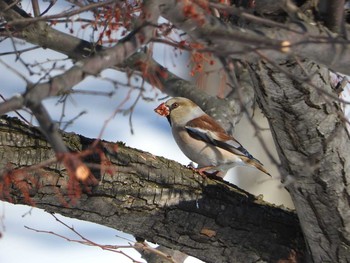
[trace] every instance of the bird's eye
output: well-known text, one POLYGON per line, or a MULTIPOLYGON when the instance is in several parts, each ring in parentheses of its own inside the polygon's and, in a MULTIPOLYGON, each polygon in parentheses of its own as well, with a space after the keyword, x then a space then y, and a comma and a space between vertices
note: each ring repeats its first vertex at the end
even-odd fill
POLYGON ((177 108, 177 107, 180 105, 176 102, 172 104, 171 107, 173 109, 177 108))

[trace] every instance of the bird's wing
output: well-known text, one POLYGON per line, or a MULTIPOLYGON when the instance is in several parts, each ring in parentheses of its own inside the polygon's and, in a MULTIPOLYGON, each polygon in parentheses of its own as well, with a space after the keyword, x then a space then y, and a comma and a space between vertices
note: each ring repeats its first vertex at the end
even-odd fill
POLYGON ((234 154, 247 157, 260 163, 261 162, 256 159, 233 137, 228 135, 223 128, 208 115, 204 115, 194 119, 188 122, 185 127, 190 136, 196 139, 201 140, 228 151, 234 154))

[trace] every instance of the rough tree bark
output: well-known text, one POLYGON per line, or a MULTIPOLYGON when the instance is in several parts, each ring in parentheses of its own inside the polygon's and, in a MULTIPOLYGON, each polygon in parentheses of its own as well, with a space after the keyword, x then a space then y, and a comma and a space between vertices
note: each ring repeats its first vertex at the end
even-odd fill
POLYGON ((349 262, 350 258, 350 202, 350 187, 349 183, 350 165, 350 139, 339 103, 332 98, 325 96, 320 96, 321 91, 336 96, 330 85, 328 69, 319 66, 313 62, 305 61, 303 69, 295 62, 287 61, 281 66, 287 69, 292 75, 307 77, 311 76, 311 82, 318 87, 311 87, 308 83, 292 80, 272 66, 262 62, 253 66, 253 71, 257 81, 256 90, 258 94, 258 101, 269 121, 282 163, 284 178, 286 182, 286 186, 292 197, 309 247, 315 262, 349 262))
MULTIPOLYGON (((269 204, 226 182, 203 178, 199 175, 175 162, 127 147, 120 143, 100 142, 92 155, 86 156, 84 161, 89 164, 99 183, 92 185, 80 185, 83 192, 77 197, 77 189, 71 189, 74 185, 65 168, 55 163, 48 165, 39 165, 55 157, 54 151, 36 128, 31 128, 13 118, 0 118, 0 168, 2 179, 9 182, 1 191, 0 199, 16 204, 28 204, 67 216, 93 222, 114 228, 178 250, 208 262, 274 262, 285 259, 304 259, 306 250, 303 236, 295 213, 269 204), (37 169, 29 170, 25 168, 35 164, 37 169)), ((63 134, 66 143, 72 151, 83 151, 89 149, 94 140, 73 134, 63 134)))

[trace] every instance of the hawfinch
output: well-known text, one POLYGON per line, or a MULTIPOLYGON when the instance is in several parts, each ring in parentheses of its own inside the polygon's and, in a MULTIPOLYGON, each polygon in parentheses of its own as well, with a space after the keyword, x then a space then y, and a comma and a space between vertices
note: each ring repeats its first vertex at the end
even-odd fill
POLYGON ((167 118, 171 126, 173 136, 179 147, 188 158, 198 164, 198 172, 203 176, 205 171, 215 171, 217 176, 219 172, 222 178, 230 168, 240 165, 245 166, 251 166, 256 168, 268 175, 271 176, 265 169, 260 161, 256 159, 234 138, 226 133, 224 129, 211 117, 204 112, 201 108, 189 99, 181 97, 175 97, 159 105, 155 110, 156 113, 167 118))

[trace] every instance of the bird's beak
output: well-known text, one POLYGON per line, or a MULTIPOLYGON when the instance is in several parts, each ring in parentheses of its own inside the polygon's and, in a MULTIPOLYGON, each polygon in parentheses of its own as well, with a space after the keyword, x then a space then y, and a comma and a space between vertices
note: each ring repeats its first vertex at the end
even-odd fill
POLYGON ((154 109, 155 112, 160 115, 165 117, 169 116, 170 112, 169 108, 167 108, 169 107, 164 104, 166 103, 161 103, 158 107, 154 109))

